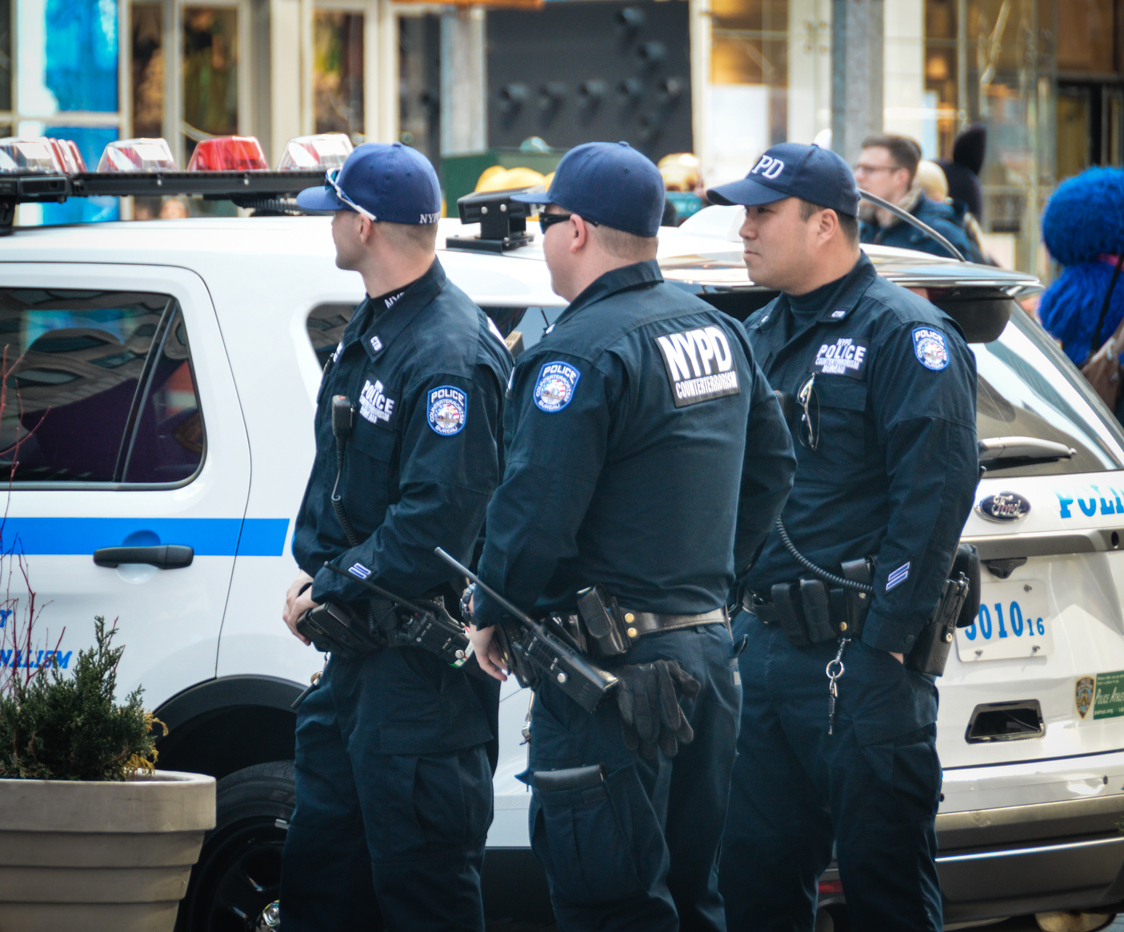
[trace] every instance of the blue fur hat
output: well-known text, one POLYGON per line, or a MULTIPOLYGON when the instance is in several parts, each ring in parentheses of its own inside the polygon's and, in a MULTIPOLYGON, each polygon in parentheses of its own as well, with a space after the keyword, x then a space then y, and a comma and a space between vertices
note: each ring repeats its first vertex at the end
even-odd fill
POLYGON ((1124 249, 1124 170, 1113 168, 1091 168, 1060 185, 1047 204, 1042 221, 1043 239, 1053 258, 1066 267, 1090 260, 1101 254, 1117 254, 1124 249))
MULTIPOLYGON (((1075 365, 1081 366, 1088 358, 1100 312, 1113 274, 1113 265, 1105 261, 1096 259, 1067 267, 1043 294, 1038 309, 1038 315, 1045 329, 1056 339, 1060 341, 1066 354, 1075 365)), ((1097 343, 1098 347, 1113 334, 1124 316, 1124 274, 1122 274, 1113 291, 1107 314, 1097 343)))
POLYGON ((1087 360, 1094 341, 1098 348, 1115 330, 1124 316, 1124 276, 1116 283, 1100 335, 1094 333, 1113 272, 1113 264, 1098 257, 1119 255, 1124 249, 1124 170, 1111 168, 1091 168, 1061 184, 1048 203, 1042 219, 1043 238, 1052 256, 1067 268, 1044 293, 1038 308, 1039 317, 1046 330, 1059 340, 1070 359, 1079 366, 1087 360))

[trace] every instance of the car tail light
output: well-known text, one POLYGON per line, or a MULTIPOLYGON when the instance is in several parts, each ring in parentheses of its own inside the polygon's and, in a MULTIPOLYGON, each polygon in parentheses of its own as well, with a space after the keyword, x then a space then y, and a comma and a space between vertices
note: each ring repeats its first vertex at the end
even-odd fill
POLYGON ((821 881, 818 884, 818 893, 820 897, 835 895, 840 895, 844 892, 842 882, 837 880, 831 881, 821 881))
POLYGON ((198 143, 188 165, 188 171, 229 171, 270 170, 259 141, 254 137, 227 136, 208 139, 198 143))
POLYGON ((168 143, 163 138, 134 138, 108 143, 97 166, 97 172, 133 172, 176 171, 177 167, 168 143))
POLYGON ((293 138, 289 140, 277 167, 278 171, 322 169, 327 170, 341 166, 354 147, 346 134, 340 133, 326 133, 293 138))
POLYGON ((0 139, 0 173, 26 172, 52 174, 65 173, 65 170, 49 140, 43 138, 35 139, 22 139, 14 137, 0 139))

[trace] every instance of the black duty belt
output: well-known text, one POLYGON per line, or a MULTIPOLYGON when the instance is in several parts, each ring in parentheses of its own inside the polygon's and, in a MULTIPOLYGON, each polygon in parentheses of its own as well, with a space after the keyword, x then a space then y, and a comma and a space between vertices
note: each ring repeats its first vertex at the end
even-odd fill
POLYGON ((753 614, 763 623, 767 625, 775 624, 780 621, 780 612, 775 602, 767 596, 760 593, 747 590, 743 595, 741 603, 742 609, 753 614))
POLYGON ((636 611, 622 607, 620 610, 630 642, 645 636, 666 631, 713 624, 722 624, 729 627, 729 617, 725 606, 702 614, 692 615, 660 614, 636 611))

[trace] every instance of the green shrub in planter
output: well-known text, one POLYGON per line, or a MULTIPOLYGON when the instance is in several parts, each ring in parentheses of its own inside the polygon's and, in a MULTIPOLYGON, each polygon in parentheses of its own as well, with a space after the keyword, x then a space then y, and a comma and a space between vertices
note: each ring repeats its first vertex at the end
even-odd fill
POLYGON ((80 652, 69 677, 55 667, 43 666, 26 681, 14 676, 0 695, 0 778, 100 781, 122 781, 140 771, 152 773, 157 758, 153 725, 164 726, 141 706, 142 688, 135 689, 120 706, 114 702, 117 664, 124 648, 111 646, 116 628, 107 628, 103 617, 95 618, 95 646, 80 652))

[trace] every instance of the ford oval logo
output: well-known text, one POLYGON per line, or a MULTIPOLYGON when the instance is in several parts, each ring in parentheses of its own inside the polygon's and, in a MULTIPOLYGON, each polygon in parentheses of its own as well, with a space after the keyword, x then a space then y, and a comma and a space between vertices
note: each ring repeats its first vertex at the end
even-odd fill
POLYGON ((982 499, 977 506, 980 513, 991 520, 998 521, 1015 521, 1023 518, 1031 511, 1031 506, 1028 500, 1019 494, 1012 492, 1001 492, 982 499))

